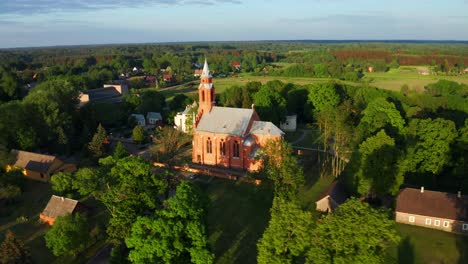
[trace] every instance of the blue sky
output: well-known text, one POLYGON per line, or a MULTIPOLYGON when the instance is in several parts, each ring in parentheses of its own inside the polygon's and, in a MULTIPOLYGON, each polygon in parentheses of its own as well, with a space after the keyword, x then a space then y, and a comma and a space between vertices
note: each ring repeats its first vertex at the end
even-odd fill
POLYGON ((0 48, 11 47, 120 43, 189 41, 257 40, 298 39, 378 39, 451 40, 468 40, 468 0, 396 0, 390 1, 372 0, 197 0, 0 0, 0 48))

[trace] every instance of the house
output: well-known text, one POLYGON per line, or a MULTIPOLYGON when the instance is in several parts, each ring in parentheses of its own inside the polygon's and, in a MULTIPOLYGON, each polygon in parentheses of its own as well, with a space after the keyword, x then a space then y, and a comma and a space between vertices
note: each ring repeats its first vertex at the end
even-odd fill
POLYGON ((241 68, 241 63, 236 61, 235 61, 231 63, 231 66, 237 70, 238 72, 241 68))
POLYGON ((146 120, 149 125, 162 125, 162 117, 160 113, 156 112, 148 112, 146 116, 146 120))
POLYGON ((163 77, 163 81, 168 82, 172 82, 174 78, 173 74, 164 74, 163 77))
POLYGON ((31 179, 46 182, 50 181, 51 175, 60 172, 73 172, 77 170, 76 164, 63 161, 55 156, 25 151, 17 150, 12 150, 12 153, 15 158, 15 163, 7 166, 6 170, 9 171, 16 168, 21 168, 24 176, 31 179))
POLYGON ((140 70, 136 67, 134 67, 132 71, 135 73, 136 73, 140 70))
POLYGON ((205 62, 198 91, 199 93, 199 102, 198 112, 195 118, 195 123, 193 133, 193 147, 192 160, 194 163, 252 171, 256 171, 261 168, 261 162, 255 159, 261 148, 265 145, 268 140, 281 139, 285 133, 272 123, 261 121, 253 106, 249 109, 225 107, 219 107, 215 106, 215 87, 212 81, 212 77, 208 65, 205 59, 205 62))
POLYGON ((369 65, 367 69, 369 73, 373 73, 374 71, 374 67, 370 66, 369 65))
POLYGON ((196 103, 195 101, 193 105, 187 105, 184 111, 182 112, 178 112, 174 118, 174 128, 186 133, 192 132, 192 126, 188 124, 187 120, 192 120, 195 118, 194 114, 191 110, 198 105, 196 103))
POLYGON ((39 216, 41 221, 50 225, 53 225, 57 217, 61 216, 65 216, 69 214, 73 214, 79 212, 86 212, 86 207, 79 202, 79 201, 54 195, 53 194, 48 203, 43 211, 39 216))
POLYGON ((420 69, 419 71, 418 69, 418 74, 425 76, 430 75, 430 70, 428 69, 420 69))
POLYGON ((142 126, 146 126, 146 120, 144 116, 145 115, 139 114, 131 114, 130 119, 134 118, 133 119, 135 120, 136 124, 142 126))
POLYGON ((154 76, 145 76, 144 79, 146 85, 148 86, 152 86, 157 85, 158 81, 157 83, 157 78, 154 76))
POLYGON ((468 74, 468 68, 465 68, 463 71, 464 74, 468 74))
POLYGON ((280 126, 281 130, 288 132, 295 132, 297 128, 297 115, 287 115, 285 121, 280 123, 280 126))
POLYGON ((196 69, 194 73, 194 77, 200 77, 202 73, 202 69, 196 69))
POLYGON ((80 107, 88 103, 93 102, 99 102, 118 103, 122 102, 122 95, 128 93, 128 86, 124 81, 119 84, 106 84, 101 88, 97 89, 93 89, 82 92, 79 96, 80 103, 80 107))
POLYGON ((400 191, 397 198, 395 217, 397 222, 411 225, 415 225, 450 232, 464 234, 468 234, 468 195, 461 195, 461 191, 456 194, 441 192, 424 190, 424 186, 420 189, 410 188, 405 188, 400 191))
POLYGON ((338 181, 334 181, 326 190, 325 192, 321 194, 320 198, 316 201, 316 210, 319 211, 329 213, 333 212, 340 205, 345 202, 348 197, 344 188, 338 181))

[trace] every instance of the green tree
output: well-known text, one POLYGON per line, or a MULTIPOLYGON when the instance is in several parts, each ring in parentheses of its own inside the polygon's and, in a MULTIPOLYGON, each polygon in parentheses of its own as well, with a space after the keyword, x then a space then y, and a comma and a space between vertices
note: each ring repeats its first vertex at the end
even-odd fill
POLYGON ((254 94, 253 99, 255 106, 255 108, 261 119, 270 121, 277 125, 279 125, 281 121, 285 119, 287 112, 286 105, 286 101, 277 90, 264 86, 258 92, 254 94))
POLYGON ((394 103, 390 102, 385 98, 379 97, 370 102, 365 110, 362 112, 363 116, 360 121, 359 127, 358 128, 361 134, 364 138, 376 132, 383 128, 386 128, 387 132, 394 132, 390 134, 404 134, 405 121, 402 117, 399 111, 395 107, 394 103))
POLYGON ((103 157, 105 153, 105 149, 104 144, 105 140, 107 137, 107 133, 103 126, 100 123, 97 129, 97 130, 92 139, 89 143, 88 146, 88 150, 92 156, 92 157, 97 158, 103 157))
POLYGON ((51 229, 46 233, 45 238, 46 244, 55 256, 71 255, 75 255, 86 247, 89 240, 89 232, 86 218, 78 213, 76 214, 57 217, 51 229))
POLYGON ((359 163, 360 167, 357 173, 358 190, 359 194, 364 195, 371 193, 380 195, 391 194, 395 195, 399 190, 400 185, 403 183, 404 179, 399 167, 398 166, 398 157, 401 155, 395 145, 395 140, 387 135, 383 129, 375 135, 365 140, 359 147, 359 155, 360 159, 359 163))
POLYGON ((393 220, 389 219, 390 212, 380 209, 374 209, 366 203, 362 202, 355 198, 351 198, 346 202, 338 207, 336 211, 317 222, 317 225, 313 232, 310 248, 307 255, 306 263, 385 263, 386 249, 400 240, 393 220))
POLYGON ((18 131, 17 139, 18 141, 19 147, 23 150, 32 150, 36 148, 37 146, 38 141, 36 132, 32 129, 34 128, 29 127, 29 128, 18 131))
POLYGON ((139 143, 139 144, 143 142, 145 138, 145 132, 143 127, 139 125, 135 126, 132 132, 132 137, 134 142, 139 143))
POLYGON ((73 190, 73 177, 72 173, 66 172, 60 172, 58 173, 53 175, 51 179, 52 189, 54 191, 59 193, 60 194, 67 194, 72 192, 73 190))
POLYGON ((160 211, 156 211, 154 217, 139 217, 132 227, 131 234, 125 241, 127 245, 131 250, 129 254, 129 259, 134 263, 195 263, 204 264, 213 262, 214 257, 207 247, 206 229, 204 224, 205 206, 205 200, 198 189, 184 180, 177 188, 175 196, 167 200, 164 208, 160 211))
POLYGON ((81 168, 75 173, 75 177, 72 181, 72 188, 78 191, 81 195, 85 196, 91 194, 92 194, 96 197, 99 197, 102 185, 106 184, 105 183, 105 179, 103 174, 102 169, 96 168, 88 168, 84 167, 86 168, 81 168))
POLYGON ((325 83, 323 84, 311 85, 308 95, 308 102, 312 104, 315 110, 319 112, 326 108, 332 107, 336 107, 340 102, 340 97, 337 91, 337 85, 332 83, 325 83))
POLYGON ((113 155, 114 159, 120 159, 128 156, 129 155, 128 151, 125 147, 121 141, 119 141, 116 146, 114 150, 114 151, 113 155))
POLYGON ((293 199, 300 187, 304 182, 304 177, 303 172, 300 166, 298 166, 297 158, 293 155, 291 146, 285 140, 279 139, 281 140, 269 140, 263 149, 263 154, 261 158, 263 163, 263 170, 267 177, 273 182, 275 190, 275 196, 281 197, 287 199, 293 199))
POLYGON ((5 236, 5 240, 3 242, 0 246, 0 264, 23 264, 32 263, 32 259, 30 253, 28 249, 21 240, 17 239, 11 231, 7 231, 5 236))
POLYGON ((300 257, 304 255, 306 249, 309 245, 309 241, 313 231, 313 218, 311 213, 302 210, 298 205, 293 202, 284 200, 280 198, 276 197, 273 202, 271 210, 271 218, 269 224, 262 237, 257 243, 258 251, 257 262, 261 264, 265 263, 292 263, 300 257))
POLYGON ((145 91, 141 96, 141 104, 137 107, 137 111, 140 113, 145 114, 148 112, 162 112, 166 104, 165 100, 165 96, 161 93, 154 91, 145 91))

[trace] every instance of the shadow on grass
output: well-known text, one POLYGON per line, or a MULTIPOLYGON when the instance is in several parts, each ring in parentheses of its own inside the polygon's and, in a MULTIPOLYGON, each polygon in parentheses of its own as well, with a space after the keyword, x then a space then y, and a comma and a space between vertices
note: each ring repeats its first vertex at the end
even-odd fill
POLYGON ((415 263, 415 259, 414 246, 412 245, 409 237, 405 237, 400 243, 398 247, 398 263, 403 264, 411 264, 415 263))
POLYGON ((456 242, 456 245, 460 255, 458 260, 458 264, 464 264, 468 263, 468 237, 466 236, 459 236, 459 237, 456 242))

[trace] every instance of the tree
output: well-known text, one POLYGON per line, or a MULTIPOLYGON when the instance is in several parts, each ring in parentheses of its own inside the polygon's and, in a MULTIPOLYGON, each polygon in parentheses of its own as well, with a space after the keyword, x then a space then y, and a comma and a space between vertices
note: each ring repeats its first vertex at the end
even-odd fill
POLYGON ((10 151, 8 150, 6 146, 0 143, 0 171, 4 170, 4 169, 6 166, 11 164, 14 163, 14 158, 10 151))
POLYGON ((132 225, 131 235, 125 240, 127 245, 131 250, 129 254, 129 259, 134 263, 200 263, 198 264, 212 263, 214 259, 213 255, 207 248, 207 241, 204 220, 206 202, 198 189, 184 180, 177 188, 175 196, 167 200, 164 208, 160 211, 156 211, 154 217, 139 217, 136 222, 132 225))
POLYGON ((287 112, 286 105, 286 101, 277 90, 264 86, 258 92, 254 94, 253 99, 257 113, 258 113, 262 120, 267 120, 272 122, 277 125, 279 125, 281 121, 285 119, 287 112))
POLYGON ((176 129, 167 126, 162 128, 154 139, 155 146, 151 148, 150 152, 152 153, 153 158, 160 162, 166 162, 173 158, 182 147, 190 142, 191 138, 184 133, 176 129))
POLYGON ((408 150, 408 155, 406 159, 407 170, 411 172, 426 173, 432 173, 434 184, 436 179, 435 176, 441 172, 444 166, 448 164, 450 160, 451 145, 452 143, 458 135, 454 122, 440 118, 434 119, 414 119, 410 121, 408 130, 410 146, 408 150))
POLYGON ((113 155, 114 159, 120 159, 128 156, 129 154, 127 150, 121 141, 119 141, 116 146, 114 150, 114 151, 113 155))
POLYGON ((340 102, 340 97, 337 91, 337 85, 332 83, 326 83, 322 84, 312 85, 309 91, 308 96, 308 102, 312 104, 315 110, 319 112, 326 108, 332 107, 336 107, 340 102))
POLYGON ((105 150, 104 143, 107 137, 107 133, 103 126, 100 123, 97 129, 97 130, 92 139, 88 144, 88 150, 92 156, 92 157, 97 158, 103 157, 105 153, 105 150))
POLYGON ((387 135, 383 129, 375 135, 365 140, 359 147, 360 167, 356 174, 358 185, 357 189, 359 194, 364 195, 371 193, 380 195, 391 194, 395 195, 399 190, 400 185, 403 183, 404 179, 399 167, 398 166, 398 159, 400 154, 395 144, 395 140, 387 135))
POLYGON ((51 179, 52 189, 53 190, 61 194, 67 194, 73 191, 73 177, 72 173, 66 172, 60 172, 58 173, 53 175, 51 179))
POLYGON ((78 213, 76 214, 57 217, 51 229, 45 235, 46 246, 50 249, 55 256, 71 255, 75 255, 86 247, 86 245, 89 240, 89 232, 86 218, 78 213))
POLYGON ((296 203, 276 197, 273 202, 271 210, 271 218, 269 224, 262 237, 257 243, 258 251, 257 262, 261 264, 265 263, 294 263, 294 260, 304 255, 306 249, 309 245, 309 240, 312 235, 313 225, 313 218, 311 213, 302 210, 296 203))
POLYGON ((389 211, 373 208, 366 203, 362 202, 355 198, 351 198, 346 202, 338 207, 334 213, 329 215, 318 221, 311 240, 310 248, 307 254, 306 263, 312 263, 316 264, 327 263, 385 263, 386 248, 399 241, 399 237, 397 233, 394 220, 389 219, 390 215, 389 211))
POLYGON ((263 170, 267 176, 273 183, 275 190, 275 196, 281 197, 287 199, 292 199, 304 182, 304 177, 303 172, 300 166, 298 166, 297 158, 292 153, 292 148, 287 142, 281 139, 276 140, 269 140, 263 149, 263 154, 260 158, 263 163, 263 170))
POLYGON ((360 121, 358 129, 360 130, 364 138, 376 132, 385 127, 388 133, 395 134, 402 134, 404 133, 403 129, 405 125, 405 121, 402 117, 400 113, 395 106, 394 103, 390 102, 385 98, 379 97, 369 103, 366 109, 362 112, 363 116, 360 121))
POLYGON ((132 132, 132 137, 134 142, 139 143, 139 144, 143 142, 145 138, 145 132, 143 127, 139 125, 135 126, 132 132))
POLYGON ((166 104, 164 95, 161 93, 154 91, 145 91, 141 96, 141 104, 137 107, 137 111, 140 113, 155 112, 162 112, 166 104))
POLYGON ((21 240, 17 239, 11 231, 7 231, 6 234, 5 239, 0 246, 0 264, 11 264, 15 263, 20 264, 32 263, 30 252, 21 240))
POLYGON ((101 186, 105 183, 105 179, 103 174, 102 169, 94 168, 88 168, 84 167, 86 168, 81 168, 75 173, 75 177, 72 181, 72 187, 77 190, 80 194, 84 196, 91 194, 98 198, 101 190, 101 186))

